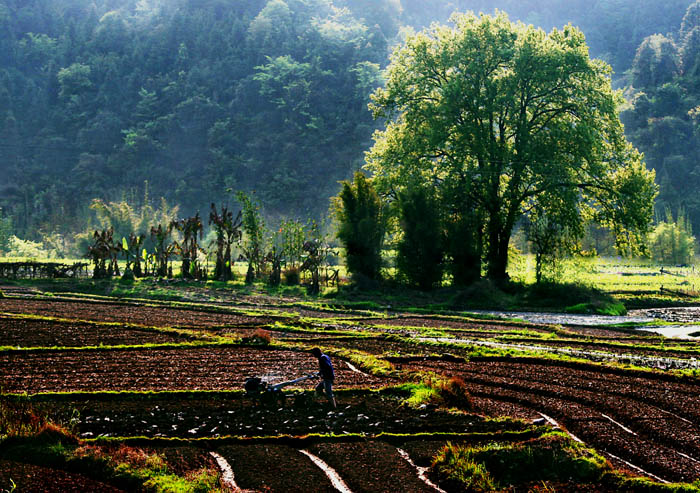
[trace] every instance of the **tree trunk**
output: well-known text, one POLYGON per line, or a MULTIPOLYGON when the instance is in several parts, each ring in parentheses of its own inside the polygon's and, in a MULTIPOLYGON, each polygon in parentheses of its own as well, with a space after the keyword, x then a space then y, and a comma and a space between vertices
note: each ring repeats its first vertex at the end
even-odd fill
POLYGON ((489 231, 488 255, 487 260, 488 266, 487 277, 495 282, 500 283, 510 279, 507 273, 508 257, 508 251, 510 236, 510 232, 502 231, 489 231))

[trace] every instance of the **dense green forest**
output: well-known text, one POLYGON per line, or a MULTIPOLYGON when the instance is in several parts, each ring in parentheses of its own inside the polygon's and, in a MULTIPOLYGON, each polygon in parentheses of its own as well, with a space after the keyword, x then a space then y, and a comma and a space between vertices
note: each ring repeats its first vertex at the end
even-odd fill
POLYGON ((628 75, 626 97, 630 105, 621 115, 630 141, 645 153, 647 166, 656 170, 661 193, 657 199, 657 210, 660 216, 666 209, 682 220, 689 220, 694 232, 700 231, 700 146, 700 18, 700 3, 696 2, 689 9, 677 29, 666 34, 656 34, 645 38, 639 47, 628 75))
POLYGON ((593 55, 613 65, 616 87, 635 86, 628 90, 631 104, 624 117, 633 142, 647 154, 647 164, 656 168, 663 186, 661 201, 677 210, 682 204, 695 227, 700 226, 700 201, 688 197, 700 178, 692 174, 699 142, 695 133, 697 79, 696 47, 700 48, 696 14, 685 15, 691 0, 601 0, 597 1, 521 0, 242 0, 0 0, 0 228, 28 239, 83 231, 97 222, 92 200, 127 201, 135 207, 160 204, 161 196, 185 214, 208 210, 210 202, 234 202, 231 190, 253 191, 269 216, 322 216, 328 209, 328 198, 339 192, 338 180, 346 179, 363 164, 374 130, 382 126, 368 111, 369 94, 380 85, 391 49, 405 38, 408 29, 421 29, 434 21, 445 22, 455 9, 491 12, 498 7, 516 19, 548 29, 571 22, 581 28, 593 55))

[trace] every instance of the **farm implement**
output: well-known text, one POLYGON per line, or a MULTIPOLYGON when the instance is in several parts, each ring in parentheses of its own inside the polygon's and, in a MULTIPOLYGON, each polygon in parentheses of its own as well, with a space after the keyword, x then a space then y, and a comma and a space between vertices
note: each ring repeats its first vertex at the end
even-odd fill
MULTIPOLYGON (((281 389, 297 383, 311 379, 320 377, 320 373, 313 373, 292 380, 286 381, 272 385, 259 377, 247 377, 244 386, 247 395, 264 405, 272 405, 277 404, 283 407, 288 396, 281 389)), ((298 394, 294 402, 295 408, 306 403, 304 394, 298 394)))

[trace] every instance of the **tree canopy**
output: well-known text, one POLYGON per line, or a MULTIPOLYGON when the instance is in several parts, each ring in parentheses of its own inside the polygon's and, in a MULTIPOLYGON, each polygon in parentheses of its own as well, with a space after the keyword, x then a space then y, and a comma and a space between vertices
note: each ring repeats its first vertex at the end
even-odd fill
POLYGON ((568 229, 582 231, 582 223, 592 219, 616 232, 619 248, 635 249, 649 228, 656 191, 653 172, 646 171, 641 155, 626 141, 617 111, 623 97, 611 89, 609 65, 590 58, 582 32, 569 25, 549 33, 520 23, 512 23, 503 12, 494 16, 465 14, 452 16, 453 27, 434 25, 428 30, 408 37, 405 44, 394 51, 386 74, 387 86, 374 92, 371 105, 375 117, 389 119, 385 129, 376 133, 374 146, 367 154, 367 164, 379 192, 395 199, 401 191, 416 185, 432 187, 449 214, 476 216, 475 226, 485 246, 484 258, 489 278, 506 279, 509 240, 516 222, 533 207, 565 207, 569 214, 551 214, 567 222, 568 229))

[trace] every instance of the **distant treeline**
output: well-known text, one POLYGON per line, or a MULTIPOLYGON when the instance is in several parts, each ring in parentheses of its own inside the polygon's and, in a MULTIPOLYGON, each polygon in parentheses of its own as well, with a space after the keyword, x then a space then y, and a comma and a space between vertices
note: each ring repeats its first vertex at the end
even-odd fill
MULTIPOLYGON (((0 0, 0 218, 11 221, 13 233, 25 239, 40 239, 43 234, 80 232, 96 224, 91 200, 127 201, 137 207, 148 206, 141 201, 163 197, 189 215, 225 198, 228 189, 254 191, 268 213, 283 217, 320 216, 328 210, 328 198, 339 191, 338 181, 347 178, 361 165, 378 122, 374 122, 367 108, 370 92, 382 83, 381 69, 387 65, 391 47, 405 38, 405 26, 420 28, 434 21, 445 22, 454 9, 492 12, 496 7, 516 18, 548 29, 571 22, 583 28, 593 55, 611 62, 619 79, 632 65, 636 49, 648 34, 669 33, 679 47, 684 42, 678 31, 690 0, 602 0, 598 1, 522 0, 242 0, 0 0)), ((680 156, 673 162, 691 162, 696 144, 690 115, 677 115, 693 138, 659 157, 647 151, 651 163, 664 167, 667 156, 680 156)), ((645 150, 659 144, 642 136, 635 141, 645 150)), ((685 185, 690 183, 670 172, 658 175, 685 185)), ((643 91, 655 102, 655 82, 643 91)), ((698 223, 693 206, 685 206, 694 224, 698 223)), ((679 82, 684 97, 694 86, 679 82)), ((696 107, 690 99, 681 111, 696 107)))

